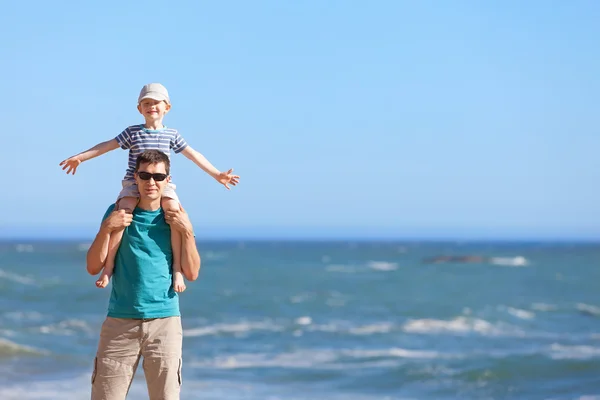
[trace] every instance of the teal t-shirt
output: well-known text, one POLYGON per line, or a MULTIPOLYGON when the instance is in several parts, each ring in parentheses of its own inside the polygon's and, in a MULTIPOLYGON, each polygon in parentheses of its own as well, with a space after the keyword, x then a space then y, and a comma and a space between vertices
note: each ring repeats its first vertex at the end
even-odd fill
MULTIPOLYGON (((112 289, 108 309, 108 316, 116 318, 160 318, 174 316, 180 316, 178 295, 174 290, 172 284, 172 258, 171 231, 170 227, 165 221, 162 209, 155 211, 147 211, 139 208, 135 208, 131 225, 125 228, 120 246, 116 255, 114 272, 112 278, 112 289)), ((114 210, 114 204, 107 209, 104 219, 114 210)))

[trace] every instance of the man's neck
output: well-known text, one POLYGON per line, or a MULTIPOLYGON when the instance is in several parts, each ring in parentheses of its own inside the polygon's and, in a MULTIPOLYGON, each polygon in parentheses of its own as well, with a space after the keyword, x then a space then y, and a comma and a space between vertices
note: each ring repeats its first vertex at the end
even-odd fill
POLYGON ((161 206, 161 199, 159 198, 154 200, 144 199, 140 199, 139 203, 138 203, 137 207, 143 210, 150 211, 154 211, 158 210, 161 206))

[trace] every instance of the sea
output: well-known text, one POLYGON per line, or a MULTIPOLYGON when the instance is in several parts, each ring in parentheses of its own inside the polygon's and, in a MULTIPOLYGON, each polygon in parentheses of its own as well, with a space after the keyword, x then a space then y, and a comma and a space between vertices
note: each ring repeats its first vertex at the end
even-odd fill
MULTIPOLYGON (((369 241, 198 241, 202 262, 200 275, 180 297, 184 334, 182 399, 306 400, 487 399, 600 399, 600 243, 369 241)), ((44 241, 24 240, 0 242, 0 400, 54 399, 89 399, 92 365, 110 291, 94 287, 95 278, 85 272, 86 241, 44 241)), ((127 399, 148 399, 143 372, 140 366, 127 399)))

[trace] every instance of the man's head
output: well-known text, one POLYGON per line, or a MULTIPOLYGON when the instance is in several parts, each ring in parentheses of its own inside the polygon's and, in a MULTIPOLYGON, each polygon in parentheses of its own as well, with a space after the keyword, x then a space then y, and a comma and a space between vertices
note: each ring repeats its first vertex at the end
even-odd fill
POLYGON ((144 86, 141 90, 138 99, 138 110, 144 117, 148 121, 153 121, 162 120, 169 111, 171 107, 169 95, 167 90, 161 83, 151 83, 144 86))
POLYGON ((140 199, 155 200, 161 198, 164 189, 170 180, 170 164, 169 157, 164 153, 157 150, 148 150, 138 156, 136 162, 135 175, 134 175, 140 195, 140 199))

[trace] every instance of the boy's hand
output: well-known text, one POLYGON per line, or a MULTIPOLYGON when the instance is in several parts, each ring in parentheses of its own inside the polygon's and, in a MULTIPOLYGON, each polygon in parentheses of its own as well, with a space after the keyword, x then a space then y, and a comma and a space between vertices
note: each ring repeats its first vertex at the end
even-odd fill
POLYGON ((192 233, 193 229, 187 213, 180 204, 178 211, 165 211, 165 221, 169 224, 171 228, 183 233, 187 232, 192 233))
POLYGON ((110 213, 108 217, 104 220, 102 224, 102 228, 110 232, 117 230, 123 229, 131 224, 133 218, 132 214, 128 213, 124 210, 117 210, 119 211, 114 211, 110 213))
POLYGON ((61 169, 66 170, 67 168, 69 169, 65 172, 68 174, 72 172, 73 176, 75 174, 77 167, 81 164, 82 160, 78 157, 74 156, 62 161, 62 162, 58 165, 64 167, 61 169))
POLYGON ((226 172, 221 172, 215 176, 215 178, 218 182, 222 184, 229 190, 230 190, 229 183, 233 186, 237 185, 238 182, 240 177, 236 175, 232 175, 233 168, 226 172))

